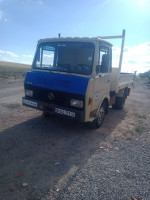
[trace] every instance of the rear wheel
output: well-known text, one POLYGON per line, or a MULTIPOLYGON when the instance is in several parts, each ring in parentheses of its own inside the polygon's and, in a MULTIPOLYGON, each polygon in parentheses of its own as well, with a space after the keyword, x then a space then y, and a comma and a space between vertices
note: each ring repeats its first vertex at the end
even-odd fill
POLYGON ((125 97, 116 97, 116 101, 115 104, 112 105, 112 108, 115 109, 122 110, 124 108, 125 102, 125 97))
POLYGON ((97 128, 101 127, 102 124, 104 120, 106 112, 106 104, 104 101, 99 109, 97 118, 92 122, 92 126, 93 128, 97 128))
POLYGON ((117 109, 122 110, 124 108, 125 102, 125 97, 118 97, 117 100, 117 109))

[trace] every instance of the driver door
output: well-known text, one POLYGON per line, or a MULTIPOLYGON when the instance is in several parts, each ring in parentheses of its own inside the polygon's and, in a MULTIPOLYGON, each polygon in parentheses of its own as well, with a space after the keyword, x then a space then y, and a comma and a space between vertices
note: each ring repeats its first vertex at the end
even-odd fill
POLYGON ((109 46, 104 43, 100 42, 99 46, 99 50, 98 55, 99 53, 98 60, 98 66, 99 70, 98 70, 96 78, 95 76, 94 99, 94 106, 93 110, 97 109, 99 105, 103 99, 105 95, 107 95, 109 96, 111 80, 111 74, 112 68, 111 59, 112 55, 111 46, 109 46))

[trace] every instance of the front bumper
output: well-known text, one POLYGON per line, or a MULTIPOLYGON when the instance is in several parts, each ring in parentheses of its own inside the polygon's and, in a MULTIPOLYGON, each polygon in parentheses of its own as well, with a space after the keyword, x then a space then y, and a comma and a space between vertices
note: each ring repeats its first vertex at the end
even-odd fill
POLYGON ((29 99, 25 97, 23 97, 22 100, 23 105, 28 107, 43 111, 47 112, 64 117, 72 119, 77 121, 84 122, 85 120, 85 111, 81 111, 74 109, 67 108, 53 104, 48 104, 40 101, 34 100, 29 99))

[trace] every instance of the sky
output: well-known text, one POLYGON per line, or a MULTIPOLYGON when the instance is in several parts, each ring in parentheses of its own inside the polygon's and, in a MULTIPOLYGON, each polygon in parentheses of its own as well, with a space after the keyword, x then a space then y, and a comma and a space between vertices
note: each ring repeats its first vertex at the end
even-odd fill
MULTIPOLYGON (((35 53, 37 42, 39 39, 57 37, 60 32, 62 37, 90 37, 114 35, 121 35, 124 28, 126 31, 125 46, 123 60, 122 71, 127 72, 132 72, 136 71, 139 73, 150 70, 150 0, 0 0, 0 61, 6 61, 31 64, 35 53)), ((118 63, 121 40, 109 40, 113 45, 113 66, 118 67, 118 63)))

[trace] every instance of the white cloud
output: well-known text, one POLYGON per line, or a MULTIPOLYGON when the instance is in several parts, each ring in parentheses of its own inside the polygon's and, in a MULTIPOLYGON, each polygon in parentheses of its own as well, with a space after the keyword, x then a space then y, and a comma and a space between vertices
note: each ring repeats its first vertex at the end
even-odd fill
POLYGON ((32 63, 28 63, 30 62, 25 60, 20 60, 19 63, 25 64, 29 65, 27 64, 31 64, 32 63))
POLYGON ((13 53, 14 52, 0 50, 0 54, 2 54, 6 56, 19 57, 17 54, 13 53))
POLYGON ((45 54, 43 54, 44 57, 53 58, 55 56, 53 54, 49 55, 45 54))
MULTIPOLYGON (((122 66, 122 71, 127 72, 132 72, 136 71, 139 73, 141 73, 145 71, 150 70, 150 42, 146 42, 142 44, 140 44, 136 46, 131 47, 127 46, 124 48, 124 52, 122 66)), ((120 48, 116 47, 113 47, 113 65, 114 67, 118 67, 119 64, 120 48)))
MULTIPOLYGON (((132 72, 137 71, 137 73, 142 73, 142 72, 150 70, 150 41, 139 45, 131 47, 129 46, 125 46, 124 51, 122 66, 122 72, 132 72)), ((14 62, 22 63, 22 62, 26 63, 31 64, 33 60, 33 55, 29 54, 18 55, 15 53, 10 51, 6 51, 0 50, 0 60, 7 61, 11 60, 14 62)), ((120 48, 118 47, 113 47, 113 67, 117 67, 119 66, 120 48)), ((45 59, 50 59, 54 56, 52 55, 46 55, 45 53, 45 59)))
POLYGON ((33 55, 22 55, 23 57, 28 58, 33 58, 33 55))
POLYGON ((8 20, 4 15, 3 11, 0 10, 0 21, 2 21, 7 22, 8 20))
POLYGON ((3 61, 7 61, 21 63, 31 64, 33 59, 33 56, 29 54, 19 55, 16 54, 16 53, 9 51, 0 50, 0 60, 3 61))

